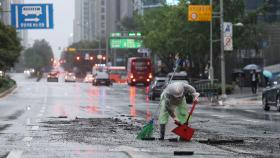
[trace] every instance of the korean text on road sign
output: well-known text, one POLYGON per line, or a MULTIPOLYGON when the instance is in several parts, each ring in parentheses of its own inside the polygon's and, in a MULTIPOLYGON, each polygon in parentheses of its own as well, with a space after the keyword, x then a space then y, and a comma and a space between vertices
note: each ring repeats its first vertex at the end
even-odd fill
POLYGON ((53 28, 53 5, 51 4, 11 4, 11 18, 12 26, 13 26, 17 29, 49 29, 53 28))
POLYGON ((212 19, 212 7, 209 5, 189 5, 188 12, 188 20, 191 21, 199 21, 204 22, 211 21, 212 19))

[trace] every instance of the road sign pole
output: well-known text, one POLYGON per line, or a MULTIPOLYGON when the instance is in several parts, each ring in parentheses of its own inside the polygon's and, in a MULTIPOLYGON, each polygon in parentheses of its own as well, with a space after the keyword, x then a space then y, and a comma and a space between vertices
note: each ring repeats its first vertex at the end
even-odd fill
MULTIPOLYGON (((212 20, 214 19, 211 19, 210 22, 210 67, 209 72, 211 84, 213 85, 214 81, 214 77, 213 62, 213 41, 212 43, 213 36, 213 32, 212 27, 213 29, 213 24, 212 20)), ((212 0, 210 0, 210 7, 212 8, 213 3, 212 0)))
POLYGON ((225 98, 226 96, 226 90, 225 86, 226 84, 225 71, 225 67, 224 50, 224 27, 223 6, 223 0, 220 0, 220 29, 221 27, 220 34, 221 38, 220 36, 221 41, 220 39, 221 49, 221 83, 222 93, 222 97, 225 98))

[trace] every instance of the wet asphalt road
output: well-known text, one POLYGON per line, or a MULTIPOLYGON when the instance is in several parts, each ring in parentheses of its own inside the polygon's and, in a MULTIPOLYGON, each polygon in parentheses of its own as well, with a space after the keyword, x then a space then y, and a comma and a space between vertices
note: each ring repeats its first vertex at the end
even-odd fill
MULTIPOLYGON (((18 87, 12 94, 0 99, 0 157, 5 157, 10 153, 24 157, 101 157, 100 155, 107 157, 128 157, 125 153, 117 151, 127 150, 128 142, 120 141, 120 139, 131 139, 131 144, 129 150, 152 151, 161 153, 171 148, 179 149, 185 145, 162 143, 156 145, 152 143, 146 144, 142 144, 134 141, 134 137, 139 129, 132 127, 122 127, 122 122, 106 121, 106 119, 114 117, 131 122, 137 126, 153 117, 158 105, 158 101, 150 101, 145 94, 149 90, 144 87, 129 87, 126 85, 114 85, 111 87, 95 87, 88 83, 64 83, 62 76, 57 84, 54 82, 50 83, 43 79, 38 83, 33 79, 28 79, 22 74, 12 74, 13 78, 18 81, 18 87), (96 122, 100 122, 104 129, 111 133, 105 136, 107 138, 119 132, 124 133, 117 138, 103 139, 112 143, 106 143, 102 142, 104 133, 98 131, 92 135, 93 132, 84 133, 93 129, 86 128, 83 132, 80 127, 90 127, 96 122), (105 121, 97 120, 103 117, 105 121), (101 138, 99 143, 93 143, 101 138), (113 129, 111 126, 118 125, 113 129), (111 128, 104 128, 108 125, 111 128), (89 121, 87 118, 94 119, 89 121), (103 152, 108 150, 112 152, 103 152), (124 145, 126 149, 122 149, 124 145)), ((198 147, 206 150, 205 152, 215 155, 221 154, 221 157, 231 156, 246 157, 277 157, 280 150, 280 114, 273 109, 269 112, 264 112, 260 105, 224 106, 209 106, 208 103, 201 103, 197 108, 192 119, 192 125, 197 131, 193 142, 198 142, 209 138, 221 140, 230 139, 242 139, 246 143, 238 144, 214 144, 206 145, 198 143, 198 147)), ((174 126, 171 122, 167 127, 169 132, 174 126)), ((172 138, 173 134, 167 132, 167 137, 172 138)))

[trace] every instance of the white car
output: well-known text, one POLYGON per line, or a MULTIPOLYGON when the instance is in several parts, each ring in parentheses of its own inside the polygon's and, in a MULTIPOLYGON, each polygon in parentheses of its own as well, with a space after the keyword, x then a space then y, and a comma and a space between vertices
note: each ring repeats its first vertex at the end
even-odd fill
POLYGON ((84 77, 84 82, 88 83, 92 83, 93 79, 93 75, 91 74, 87 74, 85 78, 84 77))
POLYGON ((95 85, 104 85, 108 86, 112 85, 111 80, 110 82, 109 74, 106 72, 97 72, 93 80, 92 84, 95 85))
POLYGON ((67 73, 65 76, 65 82, 76 82, 76 78, 74 73, 67 73))

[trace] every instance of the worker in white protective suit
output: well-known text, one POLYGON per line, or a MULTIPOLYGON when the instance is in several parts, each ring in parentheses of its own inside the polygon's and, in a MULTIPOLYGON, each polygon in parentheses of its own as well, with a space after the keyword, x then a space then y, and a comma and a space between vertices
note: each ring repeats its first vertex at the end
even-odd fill
POLYGON ((160 140, 164 140, 166 124, 168 123, 169 115, 176 123, 176 121, 182 124, 186 122, 188 114, 188 110, 185 95, 188 94, 192 95, 194 97, 198 97, 200 93, 196 93, 196 92, 195 88, 184 82, 182 82, 178 81, 170 84, 166 87, 161 95, 160 102, 160 112, 159 116, 160 132, 160 140))

